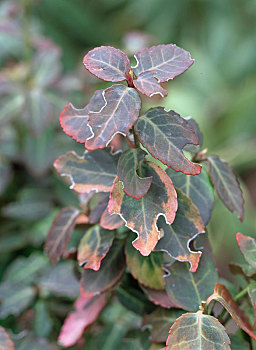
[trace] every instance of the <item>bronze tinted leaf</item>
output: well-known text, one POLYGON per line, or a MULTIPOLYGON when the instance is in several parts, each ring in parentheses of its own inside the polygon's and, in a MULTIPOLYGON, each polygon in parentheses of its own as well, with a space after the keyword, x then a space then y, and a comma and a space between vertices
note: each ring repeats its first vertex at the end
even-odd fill
POLYGON ((102 46, 94 49, 88 52, 84 58, 83 62, 87 70, 99 78, 106 81, 117 82, 122 81, 128 79, 129 72, 131 68, 129 60, 126 54, 120 50, 110 46, 102 46))
POLYGON ((193 64, 194 60, 191 59, 190 53, 179 47, 173 44, 166 45, 162 45, 154 46, 150 48, 145 48, 135 53, 135 57, 137 62, 137 66, 132 68, 137 77, 141 74, 145 72, 152 72, 154 76, 160 81, 158 82, 164 82, 174 78, 184 72, 193 64))
POLYGON ((249 321, 249 319, 242 309, 238 306, 225 286, 219 283, 217 283, 214 289, 214 293, 206 300, 207 306, 213 300, 220 302, 224 308, 228 311, 231 316, 236 323, 238 327, 242 329, 248 334, 255 340, 256 340, 256 334, 253 333, 252 326, 249 321))
POLYGON ((236 238, 238 244, 241 252, 243 255, 245 259, 249 264, 252 267, 256 270, 256 243, 255 239, 249 236, 246 236, 240 233, 237 233, 236 238))
POLYGON ((62 176, 68 177, 71 188, 80 193, 88 193, 92 191, 101 192, 110 192, 113 185, 113 182, 116 176, 117 162, 116 157, 110 155, 108 151, 104 150, 97 150, 93 152, 87 152, 81 157, 74 152, 68 152, 64 155, 60 157, 54 162, 54 166, 58 173, 62 176))
POLYGON ((100 226, 108 230, 113 230, 118 228, 124 225, 124 221, 123 220, 118 214, 114 214, 110 215, 107 208, 106 208, 102 215, 100 219, 100 226))
POLYGON ((14 344, 8 334, 4 328, 0 326, 0 350, 15 350, 14 344))
POLYGON ((120 280, 124 272, 125 266, 125 261, 123 248, 123 243, 119 240, 115 240, 108 253, 106 257, 102 260, 100 268, 98 271, 89 270, 85 270, 82 272, 81 287, 81 292, 82 296, 86 297, 95 295, 101 293, 110 289, 116 285, 120 280))
POLYGON ((210 181, 208 174, 203 167, 200 174, 192 176, 193 175, 184 175, 183 173, 174 171, 170 168, 165 170, 172 180, 175 187, 183 191, 192 201, 198 209, 201 216, 203 220, 205 225, 207 225, 210 219, 212 208, 213 210, 214 197, 213 188, 210 181))
POLYGON ((159 231, 156 225, 157 220, 160 215, 164 215, 168 223, 172 223, 175 217, 177 209, 177 194, 169 177, 162 169, 152 162, 146 162, 148 163, 143 163, 141 169, 143 177, 152 177, 152 183, 150 188, 146 195, 140 199, 135 199, 127 195, 123 190, 121 181, 120 183, 116 177, 108 206, 109 213, 116 213, 120 215, 125 222, 125 225, 133 231, 137 233, 138 237, 133 243, 134 247, 139 250, 142 255, 147 256, 153 250, 159 239, 159 231))
POLYGON ((136 199, 142 198, 148 191, 152 182, 152 177, 143 178, 137 175, 137 171, 140 166, 140 164, 146 156, 146 152, 140 149, 135 149, 131 148, 125 152, 121 155, 118 161, 117 170, 118 180, 122 182, 124 191, 130 196, 136 199))
POLYGON ((189 246, 191 241, 195 239, 199 234, 204 232, 205 227, 197 208, 194 205, 190 199, 181 191, 176 189, 178 202, 178 208, 174 222, 170 226, 160 217, 157 224, 159 229, 163 231, 163 238, 159 240, 155 250, 165 252, 175 259, 182 262, 189 262, 191 267, 190 268, 191 272, 195 272, 197 269, 201 255, 201 251, 192 251, 189 246))
POLYGON ((227 208, 232 212, 237 212, 240 221, 243 221, 244 211, 244 201, 241 189, 236 177, 232 170, 225 161, 216 156, 210 156, 208 158, 209 172, 212 182, 217 193, 219 197, 227 208))
POLYGON ((166 342, 170 328, 177 318, 181 316, 181 315, 185 312, 181 310, 177 310, 173 309, 169 310, 162 308, 158 307, 150 314, 144 316, 142 326, 144 327, 151 328, 151 336, 150 338, 151 342, 162 343, 162 342, 166 342))
POLYGON ((71 207, 63 208, 60 213, 55 218, 50 229, 45 243, 44 250, 49 256, 53 264, 56 264, 65 251, 67 247, 71 237, 73 233, 77 218, 80 212, 77 208, 71 207))
POLYGON ((141 255, 139 251, 132 246, 132 240, 134 240, 134 234, 130 233, 131 238, 126 241, 125 251, 127 267, 128 267, 133 277, 138 280, 139 283, 145 286, 150 288, 164 290, 163 273, 162 266, 163 262, 162 253, 158 252, 151 252, 150 255, 145 257, 141 255))
POLYGON ((187 144, 198 144, 198 138, 195 132, 188 122, 174 111, 167 111, 162 107, 155 107, 157 108, 152 108, 139 118, 135 124, 135 131, 141 143, 149 152, 154 158, 158 159, 163 163, 175 170, 180 171, 186 174, 194 175, 199 174, 201 170, 201 166, 188 160, 183 153, 182 149, 187 144))
POLYGON ((79 244, 78 249, 78 256, 77 258, 80 266, 81 266, 85 269, 92 269, 98 271, 100 267, 101 261, 106 255, 110 248, 112 244, 114 237, 114 232, 109 230, 105 230, 98 225, 95 225, 88 230, 84 235, 79 244))
POLYGON ((205 254, 203 254, 200 260, 200 263, 196 272, 191 272, 189 269, 190 267, 188 263, 184 263, 176 262, 168 268, 165 268, 169 271, 169 275, 164 278, 165 282, 166 288, 167 293, 172 301, 181 308, 189 311, 193 311, 197 310, 200 305, 202 301, 205 301, 214 289, 214 287, 217 282, 218 276, 216 271, 212 260, 205 254))
POLYGON ((69 347, 73 345, 80 339, 83 334, 84 330, 94 322, 96 321, 100 313, 105 306, 107 301, 107 297, 105 293, 97 296, 87 298, 81 297, 78 298, 75 303, 75 311, 69 313, 65 320, 58 338, 58 342, 65 347, 69 347))
POLYGON ((97 101, 93 103, 90 101, 88 106, 89 110, 89 118, 88 123, 90 126, 94 136, 86 140, 85 147, 90 150, 93 150, 107 147, 115 135, 119 133, 125 136, 128 134, 130 128, 133 126, 139 115, 141 105, 141 101, 139 95, 135 89, 122 85, 114 85, 102 91, 97 101))
POLYGON ((171 328, 169 334, 166 344, 166 350, 197 350, 201 349, 206 350, 230 350, 230 340, 227 334, 225 329, 217 319, 212 316, 206 315, 203 314, 201 310, 196 313, 189 313, 185 314, 178 318, 171 328))
POLYGON ((162 97, 166 97, 168 94, 167 90, 161 87, 161 86, 158 81, 158 80, 154 75, 154 73, 150 71, 146 71, 146 72, 140 74, 137 79, 133 81, 134 87, 140 92, 145 95, 149 97, 151 97, 156 94, 160 94, 162 97))
POLYGON ((87 106, 83 109, 77 109, 70 103, 69 103, 60 114, 60 124, 64 132, 78 142, 83 143, 89 138, 93 135, 91 130, 88 124, 88 106, 87 106))

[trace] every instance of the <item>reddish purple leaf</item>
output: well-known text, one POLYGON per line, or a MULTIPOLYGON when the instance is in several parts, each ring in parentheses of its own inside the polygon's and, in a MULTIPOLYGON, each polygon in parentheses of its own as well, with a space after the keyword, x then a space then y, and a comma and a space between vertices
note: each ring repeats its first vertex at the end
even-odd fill
POLYGON ((242 192, 238 181, 235 175, 232 170, 225 161, 221 159, 217 156, 211 156, 207 158, 209 167, 209 174, 215 189, 219 197, 227 208, 232 212, 237 212, 240 221, 243 221, 244 211, 244 201, 242 192))
POLYGON ((256 243, 255 239, 249 236, 246 236, 240 233, 237 233, 236 235, 236 239, 239 246, 240 250, 248 264, 256 270, 256 243))
POLYGON ((122 154, 119 158, 117 168, 117 173, 119 180, 123 185, 123 190, 130 196, 136 199, 142 198, 148 191, 152 182, 152 177, 146 177, 144 178, 137 175, 137 170, 140 169, 141 163, 147 154, 147 153, 140 149, 131 148, 122 154))
POLYGON ((64 347, 69 347, 75 344, 81 337, 86 328, 95 322, 103 308, 105 307, 107 299, 107 294, 102 294, 91 298, 80 297, 76 300, 75 305, 75 311, 68 314, 61 329, 60 334, 58 338, 58 342, 64 347))
POLYGON ((0 326, 0 350, 15 350, 14 344, 13 342, 4 328, 0 326))
POLYGON ((108 230, 113 230, 118 228, 124 225, 124 222, 121 217, 117 214, 112 214, 112 215, 108 213, 108 209, 106 208, 101 217, 100 222, 100 226, 108 230))
POLYGON ((152 108, 139 118, 135 124, 135 131, 141 143, 149 152, 154 158, 158 159, 163 163, 175 170, 180 171, 188 175, 195 175, 199 174, 201 170, 201 166, 197 163, 193 163, 185 157, 182 150, 186 144, 198 144, 198 138, 195 132, 188 122, 174 111, 167 111, 162 107, 155 107, 157 108, 152 108))
POLYGON ((75 227, 76 221, 78 216, 80 212, 79 210, 73 207, 68 207, 61 210, 61 211, 54 220, 51 227, 46 240, 44 250, 49 256, 53 264, 56 264, 60 258, 65 252, 75 227))
POLYGON ((143 290, 146 295, 147 295, 148 299, 156 305, 169 309, 169 308, 178 307, 177 304, 174 303, 168 295, 166 291, 167 290, 158 290, 150 288, 144 287, 142 287, 143 290))
POLYGON ((109 193, 105 193, 99 192, 101 193, 96 193, 92 199, 91 200, 89 205, 90 209, 90 213, 88 219, 90 224, 93 224, 98 223, 106 208, 109 200, 109 193))
POLYGON ((140 74, 138 78, 133 82, 135 88, 141 92, 143 94, 149 97, 151 97, 156 94, 160 94, 162 97, 166 97, 168 94, 167 90, 161 87, 159 83, 157 78, 155 77, 151 71, 147 71, 141 74, 140 74))
POLYGON ((123 85, 114 85, 105 90, 101 90, 101 94, 93 104, 90 100, 89 107, 89 118, 88 122, 94 135, 85 142, 85 147, 90 150, 107 147, 115 135, 119 133, 125 136, 127 135, 130 129, 138 118, 141 106, 141 100, 136 90, 123 85))
POLYGON ((83 62, 87 70, 89 71, 97 77, 105 81, 118 82, 125 80, 129 80, 129 73, 131 68, 129 60, 126 54, 120 50, 110 46, 102 46, 94 49, 88 52, 84 58, 83 62))
POLYGON ((60 114, 60 124, 64 132, 78 142, 82 143, 86 142, 86 140, 92 136, 92 132, 88 124, 88 106, 87 106, 83 109, 77 109, 70 103, 69 103, 60 114))

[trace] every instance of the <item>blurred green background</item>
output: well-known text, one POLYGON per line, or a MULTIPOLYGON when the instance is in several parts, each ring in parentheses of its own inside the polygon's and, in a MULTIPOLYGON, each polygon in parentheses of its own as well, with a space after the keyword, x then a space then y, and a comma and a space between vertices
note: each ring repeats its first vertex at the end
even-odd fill
MULTIPOLYGON (((165 99, 155 98, 151 100, 143 97, 144 108, 160 105, 173 109, 184 117, 190 115, 197 120, 204 134, 204 146, 228 161, 240 178, 246 201, 244 222, 240 223, 236 216, 229 213, 217 198, 208 230, 218 268, 221 275, 229 278, 228 262, 241 260, 235 239, 236 232, 256 236, 256 10, 256 0, 54 0, 12 0, 0 2, 0 235, 0 276, 6 284, 10 271, 16 271, 15 266, 29 266, 31 254, 43 258, 42 246, 53 217, 61 206, 77 204, 77 199, 52 170, 52 162, 61 154, 73 148, 81 154, 85 149, 63 134, 58 122, 59 113, 70 100, 77 107, 83 107, 91 97, 95 89, 107 86, 86 73, 81 60, 88 50, 96 46, 111 45, 126 51, 130 56, 141 47, 165 43, 174 43, 191 52, 195 62, 187 72, 166 85, 170 94, 165 99)), ((54 313, 52 323, 58 324, 71 305, 67 296, 54 301, 54 291, 46 290, 46 296, 53 294, 53 299, 42 298, 34 304, 32 318, 29 308, 18 320, 11 313, 4 317, 3 325, 12 328, 14 332, 20 331, 27 323, 37 336, 56 339, 58 325, 42 331, 38 324, 54 313), (38 321, 33 324, 33 317, 38 321)), ((50 264, 45 256, 43 264, 50 264)))

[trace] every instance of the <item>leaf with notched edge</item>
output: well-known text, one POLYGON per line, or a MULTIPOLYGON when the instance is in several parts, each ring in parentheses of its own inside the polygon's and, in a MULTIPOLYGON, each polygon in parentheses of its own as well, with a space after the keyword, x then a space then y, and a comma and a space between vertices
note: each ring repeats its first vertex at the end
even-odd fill
POLYGON ((131 233, 129 238, 126 242, 125 251, 127 267, 129 268, 130 272, 135 279, 137 279, 139 283, 147 287, 159 290, 164 290, 163 273, 162 266, 163 262, 162 253, 156 252, 151 252, 150 255, 145 257, 140 254, 139 251, 134 248, 131 243, 134 238, 135 238, 133 233, 131 233))
POLYGON ((201 251, 192 251, 189 246, 190 242, 196 238, 199 234, 204 232, 205 227, 198 210, 189 198, 181 191, 176 189, 178 202, 178 208, 174 222, 170 225, 166 224, 160 217, 157 224, 159 229, 163 230, 164 235, 159 241, 155 249, 157 251, 161 251, 165 252, 175 259, 182 262, 189 262, 191 267, 191 272, 195 272, 197 269, 201 255, 201 251))
POLYGON ((8 334, 4 328, 0 326, 0 350, 15 350, 14 344, 8 334))
POLYGON ((125 152, 121 155, 118 161, 117 170, 117 175, 120 181, 122 182, 124 191, 130 196, 136 199, 142 198, 148 191, 152 182, 152 177, 143 178, 137 175, 137 170, 140 164, 147 154, 143 150, 139 149, 135 149, 131 148, 125 152))
POLYGON ((102 229, 99 225, 95 225, 88 230, 84 235, 79 244, 78 249, 78 256, 77 258, 80 266, 81 266, 85 269, 92 269, 98 272, 102 259, 105 257, 111 246, 114 238, 114 232, 112 231, 102 229))
POLYGON ((201 170, 201 166, 188 160, 184 155, 182 149, 187 144, 198 144, 198 138, 195 132, 188 122, 174 111, 167 111, 162 107, 155 107, 157 108, 152 108, 139 118, 135 124, 135 131, 141 143, 149 152, 154 158, 158 159, 163 163, 175 170, 180 171, 186 174, 194 175, 199 174, 201 170))
POLYGON ((88 124, 88 106, 87 106, 83 109, 77 109, 70 103, 69 103, 60 114, 60 124, 64 132, 78 142, 83 143, 89 138, 93 135, 91 130, 88 124))
POLYGON ((80 193, 88 193, 94 190, 97 192, 110 192, 112 188, 114 180, 116 176, 117 162, 117 158, 111 155, 105 150, 98 150, 91 152, 85 152, 83 156, 79 157, 75 152, 68 152, 64 155, 59 157, 54 163, 54 167, 61 176, 67 176, 69 179, 71 184, 70 188, 71 188, 80 193))
POLYGON ((131 68, 129 60, 126 54, 120 50, 110 46, 102 46, 94 49, 88 52, 86 56, 84 57, 83 62, 87 70, 99 78, 106 81, 117 82, 129 79, 129 73, 131 68))
POLYGON ((118 228, 124 225, 124 221, 122 219, 118 214, 114 214, 110 215, 108 212, 108 209, 106 208, 101 217, 99 223, 102 228, 109 230, 113 230, 118 228))
POLYGON ((190 53, 183 49, 173 44, 166 45, 162 45, 154 46, 150 48, 145 48, 135 53, 134 57, 136 58, 137 63, 136 67, 132 68, 138 78, 141 74, 145 72, 152 72, 153 76, 157 78, 160 82, 164 82, 174 78, 179 75, 183 73, 193 64, 194 60, 191 59, 190 53))
POLYGON ((244 201, 241 189, 237 179, 235 175, 232 170, 225 161, 216 156, 211 156, 207 158, 209 167, 209 174, 215 189, 219 197, 227 208, 232 212, 237 212, 239 220, 243 222, 244 210, 244 201))
POLYGON ((89 117, 88 122, 94 135, 86 141, 85 146, 88 150, 93 150, 107 147, 115 135, 119 133, 125 136, 128 134, 130 128, 133 126, 139 115, 141 105, 141 101, 138 93, 135 89, 122 85, 114 85, 102 91, 97 103, 93 103, 90 101, 88 106, 89 110, 89 117))
POLYGON ((94 322, 95 322, 103 308, 105 307, 107 300, 106 294, 102 294, 97 296, 87 298, 81 297, 78 298, 75 303, 75 311, 69 313, 65 320, 58 338, 58 342, 65 347, 69 347, 75 344, 81 337, 85 329, 94 322))
POLYGON ((255 239, 249 236, 246 236, 240 233, 237 233, 236 235, 236 239, 239 246, 240 250, 243 255, 245 259, 249 264, 252 267, 256 270, 256 243, 255 239))
POLYGON ((142 176, 147 177, 152 176, 152 183, 150 188, 146 195, 140 199, 135 199, 127 195, 123 190, 121 181, 120 183, 116 177, 109 202, 108 209, 110 214, 115 213, 119 214, 125 222, 125 225, 133 231, 137 233, 138 237, 133 243, 134 247, 139 250, 142 255, 147 256, 153 250, 159 239, 159 231, 156 224, 157 220, 160 215, 164 215, 167 222, 171 224, 174 220, 176 213, 178 204, 177 199, 177 195, 171 180, 165 172, 155 164, 151 162, 146 162, 141 165, 142 176))
POLYGON ((45 243, 44 250, 49 256, 53 264, 56 264, 65 251, 67 247, 75 227, 76 220, 80 212, 79 210, 73 207, 68 207, 63 209, 62 209, 60 213, 55 218, 50 229, 45 243))
POLYGON ((144 316, 142 326, 144 328, 151 328, 151 334, 150 341, 153 342, 159 343, 166 342, 170 328, 170 327, 176 320, 179 317, 185 312, 181 310, 174 310, 176 309, 169 310, 158 307, 153 312, 149 314, 144 316))
POLYGON ((166 350, 197 350, 201 349, 208 350, 230 350, 230 340, 223 325, 214 317, 209 315, 204 315, 202 311, 198 311, 197 313, 188 313, 183 315, 178 318, 172 326, 170 330, 168 338, 166 344, 166 350))
POLYGON ((198 209, 201 216, 203 220, 205 225, 207 225, 210 219, 214 201, 214 195, 213 188, 208 175, 207 171, 203 168, 200 174, 192 176, 193 175, 186 175, 180 172, 176 172, 169 168, 165 171, 170 177, 175 187, 183 191, 192 201, 198 209))
POLYGON ((120 280, 124 272, 125 268, 125 263, 123 247, 123 243, 119 240, 114 240, 113 244, 110 249, 106 257, 101 261, 101 265, 99 271, 87 270, 82 271, 81 286, 81 295, 85 297, 92 296, 106 291, 110 289, 116 285, 120 280))
POLYGON ((161 86, 158 81, 158 79, 154 77, 154 75, 151 71, 147 71, 141 74, 140 74, 138 78, 137 79, 133 81, 134 87, 140 92, 145 95, 149 97, 151 97, 156 94, 160 94, 162 97, 166 97, 168 94, 167 90, 161 87, 161 86))
POLYGON ((188 269, 190 267, 188 263, 184 263, 176 262, 168 268, 166 266, 166 270, 170 273, 164 279, 167 293, 172 301, 179 307, 185 310, 192 311, 196 311, 201 304, 201 302, 206 300, 209 295, 211 294, 214 289, 214 287, 217 282, 218 276, 216 271, 212 260, 207 256, 204 253, 201 258, 200 263, 196 272, 192 272, 188 269), (179 293, 176 293, 178 289, 179 293))
POLYGON ((231 316, 236 323, 238 327, 242 329, 248 334, 256 341, 256 334, 253 333, 252 326, 249 321, 249 319, 242 309, 240 309, 240 308, 232 298, 231 294, 230 293, 225 286, 219 283, 217 283, 214 289, 214 293, 207 299, 206 304, 209 305, 209 304, 212 300, 220 302, 224 308, 228 311, 231 316))

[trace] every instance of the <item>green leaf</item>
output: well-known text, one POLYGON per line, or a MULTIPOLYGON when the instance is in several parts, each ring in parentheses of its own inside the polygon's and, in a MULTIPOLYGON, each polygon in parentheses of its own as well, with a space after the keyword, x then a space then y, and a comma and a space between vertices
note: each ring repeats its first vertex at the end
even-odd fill
POLYGON ((232 170, 225 161, 216 156, 211 156, 207 158, 209 167, 209 172, 212 182, 217 193, 219 197, 227 208, 232 212, 237 212, 239 220, 243 222, 244 210, 244 201, 241 189, 238 181, 235 175, 232 170))
POLYGON ((53 322, 49 314, 46 303, 44 301, 40 300, 38 301, 37 301, 34 308, 35 312, 34 321, 34 329, 37 336, 42 337, 47 337, 50 333, 52 329, 53 325, 53 322))
POLYGON ((227 334, 225 329, 217 319, 212 316, 206 315, 203 314, 201 310, 196 313, 189 313, 185 314, 178 318, 171 328, 166 344, 166 350, 196 350, 201 349, 208 350, 230 350, 230 340, 227 334))
POLYGON ((101 94, 95 102, 90 101, 88 106, 89 110, 89 116, 88 123, 94 136, 86 140, 85 147, 89 150, 93 150, 107 147, 116 134, 128 135, 130 129, 138 118, 141 106, 141 101, 138 93, 135 89, 122 85, 114 85, 104 90, 101 90, 101 94))
POLYGON ((56 264, 60 258, 65 252, 74 230, 76 220, 80 212, 77 208, 73 207, 66 207, 60 211, 60 212, 55 218, 52 224, 47 237, 44 248, 45 253, 47 253, 53 264, 56 264))
POLYGON ((19 283, 7 281, 0 285, 0 299, 1 305, 0 314, 0 318, 4 318, 10 315, 17 316, 29 306, 32 302, 36 294, 35 288, 19 283))
POLYGON ((188 267, 190 267, 188 263, 184 263, 176 262, 168 268, 165 269, 169 272, 169 275, 165 277, 165 281, 166 289, 167 293, 171 299, 176 305, 185 310, 192 311, 196 311, 203 301, 205 301, 213 291, 214 287, 217 282, 218 276, 216 271, 212 260, 205 254, 203 254, 200 263, 196 272, 191 272, 188 267))
POLYGON ((230 263, 229 266, 230 270, 233 274, 237 274, 244 275, 248 277, 251 277, 256 274, 256 270, 250 265, 246 263, 230 263))
POLYGON ((163 238, 159 240, 155 250, 165 252, 175 259, 182 262, 190 262, 190 269, 192 272, 196 272, 202 252, 198 251, 192 251, 190 248, 190 243, 201 233, 205 232, 204 224, 197 209, 189 198, 180 190, 177 190, 178 208, 174 222, 170 225, 166 224, 161 217, 158 221, 158 227, 163 233, 163 238))
POLYGON ((186 175, 180 172, 176 172, 169 168, 170 169, 165 170, 172 180, 175 187, 183 191, 192 201, 198 209, 201 216, 203 220, 205 225, 207 225, 210 219, 214 201, 214 194, 213 189, 207 172, 203 167, 200 174, 192 176, 193 175, 186 175))
POLYGON ((166 342, 170 328, 177 318, 181 316, 184 312, 185 311, 173 309, 169 310, 163 308, 157 307, 151 314, 147 315, 144 316, 142 326, 145 327, 150 328, 151 334, 150 341, 153 342, 159 343, 166 342))
POLYGON ((108 151, 104 150, 95 150, 97 151, 85 153, 81 158, 74 152, 69 152, 59 158, 54 162, 54 166, 59 174, 69 178, 70 189, 71 188, 80 193, 87 193, 94 190, 97 192, 110 192, 117 172, 116 157, 111 156, 108 151))
POLYGON ((122 182, 124 191, 130 196, 136 199, 142 198, 148 191, 152 182, 152 177, 143 178, 137 175, 137 170, 140 166, 140 164, 146 155, 146 152, 140 149, 135 149, 131 148, 125 152, 121 155, 118 161, 117 170, 117 175, 120 181, 122 182))
POLYGON ((246 236, 240 233, 237 233, 236 238, 237 242, 239 246, 240 250, 248 264, 256 270, 256 243, 255 239, 249 236, 246 236))
POLYGON ((3 327, 0 326, 0 349, 3 350, 15 350, 14 345, 14 344, 8 334, 3 327))
POLYGON ((123 190, 121 181, 120 183, 116 177, 110 199, 108 209, 110 214, 115 213, 119 214, 125 222, 125 225, 133 231, 137 233, 138 237, 133 243, 134 247, 139 250, 142 255, 147 256, 153 250, 159 239, 159 231, 156 225, 157 220, 160 215, 164 215, 167 222, 171 224, 174 220, 177 209, 177 196, 171 180, 163 170, 155 164, 151 162, 147 162, 142 164, 142 175, 145 177, 152 177, 152 183, 149 190, 145 196, 138 200, 127 195, 123 190))
POLYGON ((239 327, 245 331, 248 334, 256 341, 256 334, 253 333, 252 326, 250 323, 249 319, 242 309, 238 306, 225 286, 219 283, 215 285, 214 292, 207 300, 206 302, 207 306, 212 300, 220 302, 222 305, 229 313, 237 325, 239 327))
POLYGON ((154 158, 158 159, 163 163, 174 170, 193 175, 199 174, 201 170, 201 166, 188 160, 184 155, 182 150, 186 144, 198 144, 198 138, 195 132, 188 122, 175 112, 173 111, 167 111, 162 107, 155 107, 157 108, 152 108, 139 118, 135 125, 135 131, 141 143, 149 152, 154 158))
POLYGON ((151 252, 150 255, 145 257, 141 255, 139 251, 134 248, 131 243, 135 236, 131 233, 130 235, 130 239, 127 239, 125 249, 127 267, 128 267, 133 277, 139 281, 139 283, 147 287, 155 289, 164 289, 163 274, 162 266, 163 262, 162 253, 158 252, 151 252))
POLYGON ((252 282, 254 283, 249 284, 248 289, 248 294, 250 298, 254 311, 254 320, 253 329, 255 329, 256 323, 256 282, 252 282))
POLYGON ((82 272, 81 285, 81 292, 82 296, 86 297, 90 297, 99 293, 105 292, 115 286, 120 280, 124 272, 125 266, 125 262, 123 248, 123 242, 119 240, 115 240, 108 253, 106 257, 102 260, 100 268, 98 271, 95 271, 87 269, 82 272))
POLYGON ((24 331, 17 335, 15 340, 15 336, 13 336, 13 339, 15 343, 15 349, 18 350, 58 350, 58 348, 54 345, 44 338, 37 338, 33 333, 25 331, 24 333, 24 331))
POLYGON ((230 335, 231 345, 231 350, 250 350, 250 345, 244 340, 240 338, 235 335, 230 335))
POLYGON ((81 266, 85 269, 92 269, 98 271, 100 267, 102 259, 106 256, 112 244, 114 237, 114 232, 112 231, 106 230, 102 228, 98 225, 95 225, 86 232, 80 242, 78 248, 78 254, 77 258, 80 266, 81 266))

